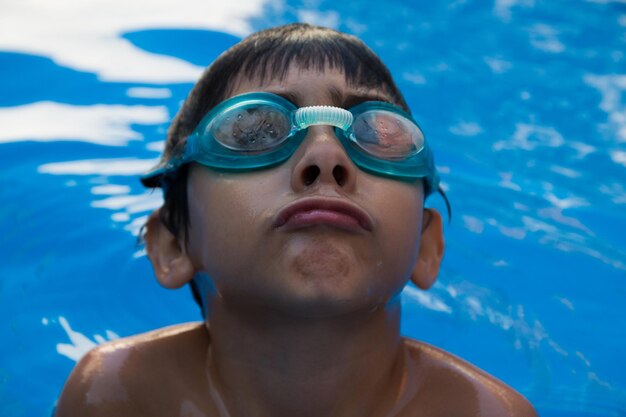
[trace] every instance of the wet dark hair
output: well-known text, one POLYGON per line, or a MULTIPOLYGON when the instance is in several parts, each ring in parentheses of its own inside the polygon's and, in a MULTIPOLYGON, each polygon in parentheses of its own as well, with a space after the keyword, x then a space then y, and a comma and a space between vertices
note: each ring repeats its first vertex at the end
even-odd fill
MULTIPOLYGON (((174 156, 180 155, 184 149, 186 137, 190 135, 204 116, 228 96, 238 79, 255 79, 262 83, 271 80, 283 80, 291 66, 295 65, 302 70, 314 70, 322 72, 328 68, 340 70, 344 74, 347 85, 380 90, 394 103, 410 113, 404 98, 395 84, 387 67, 373 51, 356 37, 327 28, 301 23, 295 23, 265 30, 252 34, 220 55, 205 71, 190 93, 168 130, 165 148, 159 166, 163 166, 174 156)), ((164 204, 160 211, 160 220, 178 239, 181 244, 187 245, 189 222, 187 193, 188 165, 183 165, 173 178, 154 177, 141 180, 146 187, 163 187, 165 191, 164 204)), ((192 281, 192 291, 197 302, 202 306, 196 284, 192 281)))

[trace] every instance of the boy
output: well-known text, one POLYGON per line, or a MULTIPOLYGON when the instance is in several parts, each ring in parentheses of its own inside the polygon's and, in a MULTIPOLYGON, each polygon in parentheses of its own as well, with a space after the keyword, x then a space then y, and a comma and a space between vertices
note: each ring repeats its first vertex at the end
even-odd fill
POLYGON ((423 290, 433 285, 443 255, 442 218, 436 211, 423 208, 424 199, 439 186, 431 151, 382 61, 358 39, 329 29, 296 23, 255 33, 221 55, 196 84, 169 131, 161 164, 141 179, 147 187, 164 187, 164 207, 151 215, 146 225, 146 249, 159 283, 170 289, 190 284, 203 313, 204 323, 180 325, 101 345, 82 359, 68 380, 58 405, 57 416, 245 416, 535 416, 532 406, 511 388, 462 360, 426 344, 402 338, 399 333, 400 311, 399 294, 409 278, 423 290))

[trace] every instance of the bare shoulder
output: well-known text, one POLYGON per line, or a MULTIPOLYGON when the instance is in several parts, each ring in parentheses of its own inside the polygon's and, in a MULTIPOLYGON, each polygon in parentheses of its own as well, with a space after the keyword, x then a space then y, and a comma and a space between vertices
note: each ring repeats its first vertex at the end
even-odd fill
POLYGON ((88 416, 109 416, 144 415, 149 400, 158 399, 158 391, 170 389, 171 393, 175 392, 176 387, 164 387, 163 380, 174 373, 198 368, 193 358, 201 358, 208 342, 208 333, 202 323, 189 323, 169 327, 130 337, 116 340, 100 345, 89 352, 78 362, 65 384, 57 406, 55 417, 88 416), (158 385, 154 381, 161 381, 158 385))
POLYGON ((498 379, 466 361, 448 352, 425 343, 409 339, 404 339, 409 355, 414 361, 422 378, 423 382, 417 394, 420 400, 415 402, 423 405, 426 400, 432 404, 433 415, 450 415, 440 408, 445 407, 447 412, 457 412, 464 416, 531 417, 536 417, 537 414, 532 405, 521 394, 498 379))

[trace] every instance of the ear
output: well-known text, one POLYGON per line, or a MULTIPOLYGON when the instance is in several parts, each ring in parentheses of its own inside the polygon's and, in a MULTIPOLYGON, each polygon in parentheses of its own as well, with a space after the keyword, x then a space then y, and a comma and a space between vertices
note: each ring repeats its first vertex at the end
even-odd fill
POLYGON ((410 278, 412 282, 420 288, 425 290, 431 287, 434 283, 439 272, 440 265, 444 252, 443 228, 441 215, 436 210, 425 208, 424 213, 420 246, 418 257, 410 278))
POLYGON ((146 225, 146 232, 145 237, 147 254, 151 262, 158 281, 164 287, 173 289, 181 287, 190 281, 194 276, 196 271, 193 263, 187 253, 184 244, 181 244, 176 237, 165 226, 160 219, 159 209, 150 215, 146 225))

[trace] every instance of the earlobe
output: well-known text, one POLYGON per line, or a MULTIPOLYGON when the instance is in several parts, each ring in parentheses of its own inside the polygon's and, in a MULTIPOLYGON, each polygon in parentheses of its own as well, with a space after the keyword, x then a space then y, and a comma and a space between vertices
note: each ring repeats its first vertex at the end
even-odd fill
POLYGON ((159 209, 150 215, 146 225, 146 230, 145 237, 147 254, 152 264, 157 279, 162 286, 173 289, 181 287, 190 281, 195 275, 195 268, 185 248, 171 232, 165 226, 160 219, 159 209))
POLYGON ((444 252, 443 225, 441 215, 436 211, 432 209, 425 209, 423 222, 421 239, 418 257, 410 278, 412 282, 420 288, 425 290, 431 287, 436 280, 444 252))

